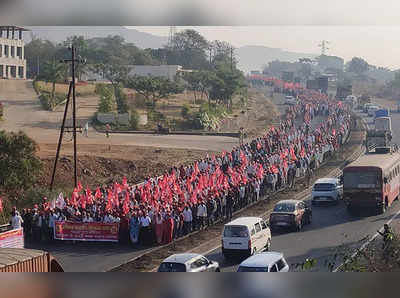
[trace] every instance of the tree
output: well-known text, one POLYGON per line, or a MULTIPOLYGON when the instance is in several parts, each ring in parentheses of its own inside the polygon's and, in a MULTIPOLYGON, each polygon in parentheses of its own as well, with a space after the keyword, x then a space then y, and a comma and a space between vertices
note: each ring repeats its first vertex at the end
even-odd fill
POLYGON ((98 112, 103 113, 107 113, 111 112, 115 110, 115 99, 113 95, 113 93, 108 86, 104 86, 100 88, 98 92, 100 96, 100 99, 98 107, 98 112))
POLYGON ((354 57, 351 61, 347 63, 346 67, 346 71, 348 72, 352 72, 358 75, 361 75, 368 71, 369 67, 369 66, 368 62, 363 59, 358 57, 354 57))
POLYGON ((19 133, 0 131, 0 188, 11 197, 16 198, 23 196, 24 192, 32 187, 36 181, 41 169, 41 162, 35 155, 37 148, 37 144, 24 133, 20 131, 19 133))
POLYGON ((231 61, 236 69, 236 67, 237 61, 233 55, 233 46, 229 43, 224 41, 214 40, 215 41, 211 42, 209 48, 211 52, 211 61, 213 66, 215 66, 221 64, 227 64, 231 65, 231 61))
POLYGON ((188 84, 188 90, 193 91, 194 97, 194 103, 196 104, 197 97, 197 93, 200 92, 201 94, 201 100, 206 93, 208 97, 207 89, 208 90, 210 86, 210 77, 211 73, 207 71, 198 71, 194 72, 185 73, 183 78, 188 84))
POLYGON ((52 83, 51 99, 50 104, 50 109, 54 108, 56 103, 55 96, 56 83, 63 80, 64 77, 65 79, 66 70, 67 66, 63 63, 58 62, 55 58, 50 61, 45 62, 44 68, 39 78, 47 82, 52 83))
POLYGON ((57 46, 51 42, 47 40, 43 40, 33 37, 31 41, 25 45, 25 56, 27 60, 27 77, 32 78, 39 76, 43 68, 46 61, 53 59, 55 57, 57 50, 57 46))
POLYGON ((176 94, 182 92, 183 88, 177 83, 163 77, 152 77, 137 76, 127 79, 126 87, 136 90, 139 94, 143 95, 146 99, 151 101, 154 109, 158 99, 165 98, 172 94, 176 94))

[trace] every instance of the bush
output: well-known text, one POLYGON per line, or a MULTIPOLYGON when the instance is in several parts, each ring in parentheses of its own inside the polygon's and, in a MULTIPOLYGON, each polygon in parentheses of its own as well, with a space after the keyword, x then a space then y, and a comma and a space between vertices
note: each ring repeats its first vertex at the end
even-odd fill
POLYGON ((48 93, 43 92, 39 97, 40 102, 44 110, 51 111, 52 109, 52 104, 51 95, 48 93))
POLYGON ((40 87, 38 81, 34 80, 36 81, 33 81, 33 87, 37 95, 40 95, 40 87))
POLYGON ((165 115, 160 112, 154 110, 150 110, 148 113, 148 117, 149 121, 157 122, 162 121, 166 120, 165 119, 165 115))
POLYGON ((3 105, 0 101, 0 121, 2 119, 4 111, 3 110, 3 105))
POLYGON ((99 88, 98 93, 100 95, 100 99, 98 107, 98 112, 103 113, 107 113, 111 112, 115 110, 115 99, 112 92, 110 88, 99 88))
POLYGON ((181 114, 184 119, 189 119, 190 115, 190 106, 187 104, 186 104, 182 107, 181 112, 181 114))
POLYGON ((130 119, 130 128, 134 130, 137 130, 139 126, 139 113, 134 109, 131 110, 130 119))

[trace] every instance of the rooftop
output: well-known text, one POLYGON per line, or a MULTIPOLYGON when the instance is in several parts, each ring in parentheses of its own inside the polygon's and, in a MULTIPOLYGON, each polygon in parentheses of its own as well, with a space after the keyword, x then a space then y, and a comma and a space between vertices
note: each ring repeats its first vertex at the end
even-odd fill
POLYGON ((258 217, 241 217, 232 221, 225 225, 246 225, 250 223, 250 224, 254 224, 258 222, 262 221, 262 218, 258 217))
POLYGON ((7 25, 0 25, 0 31, 3 30, 3 31, 10 30, 21 31, 19 30, 24 31, 29 31, 31 30, 22 27, 7 25))
POLYGON ((335 183, 339 180, 336 178, 322 178, 318 179, 315 183, 315 184, 320 183, 335 183))
POLYGON ((283 254, 279 252, 263 252, 256 254, 243 261, 240 265, 242 267, 257 267, 255 268, 263 267, 261 268, 269 267, 269 265, 274 263, 276 262, 283 257, 283 254))

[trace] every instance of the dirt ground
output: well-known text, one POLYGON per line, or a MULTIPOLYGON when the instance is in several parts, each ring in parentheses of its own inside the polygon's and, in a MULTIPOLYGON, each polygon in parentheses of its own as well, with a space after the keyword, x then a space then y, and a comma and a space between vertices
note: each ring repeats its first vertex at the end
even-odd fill
MULTIPOLYGON (((220 244, 220 235, 224 223, 220 223, 210 227, 206 231, 202 231, 192 234, 188 237, 180 239, 168 245, 156 249, 126 264, 124 264, 112 270, 116 272, 144 272, 153 270, 167 257, 173 254, 186 252, 203 253, 220 244)), ((312 182, 319 178, 324 177, 336 168, 345 166, 347 160, 355 151, 359 149, 363 138, 363 130, 355 130, 351 132, 349 141, 339 152, 320 168, 316 171, 312 182)), ((259 216, 264 214, 267 210, 271 209, 276 202, 285 199, 291 199, 305 188, 303 179, 297 179, 295 187, 291 190, 284 190, 267 198, 248 208, 237 213, 233 218, 244 216, 259 216)))
MULTIPOLYGON (((79 145, 78 168, 78 177, 84 186, 89 185, 92 189, 100 185, 114 181, 121 181, 124 176, 127 177, 129 183, 138 183, 143 181, 146 176, 155 177, 162 174, 171 167, 189 163, 204 157, 208 154, 211 156, 217 152, 210 151, 160 148, 135 146, 112 146, 110 151, 107 145, 79 145)), ((64 145, 57 167, 55 182, 55 188, 67 189, 73 187, 73 149, 72 144, 64 145)), ((41 146, 40 150, 38 154, 43 163, 43 172, 39 180, 39 184, 45 187, 49 185, 55 158, 55 145, 46 144, 41 146)))

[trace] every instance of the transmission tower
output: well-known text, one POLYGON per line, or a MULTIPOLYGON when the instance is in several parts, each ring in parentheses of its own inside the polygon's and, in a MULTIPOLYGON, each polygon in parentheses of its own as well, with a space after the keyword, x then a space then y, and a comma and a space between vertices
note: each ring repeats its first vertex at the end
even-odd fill
POLYGON ((169 34, 168 45, 170 48, 172 45, 172 44, 174 37, 177 32, 176 26, 170 26, 170 30, 169 34))
POLYGON ((317 45, 321 48, 321 55, 325 55, 327 50, 328 50, 330 49, 326 46, 329 44, 329 41, 324 40, 320 43, 322 44, 317 45))

